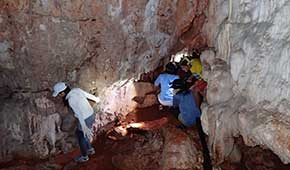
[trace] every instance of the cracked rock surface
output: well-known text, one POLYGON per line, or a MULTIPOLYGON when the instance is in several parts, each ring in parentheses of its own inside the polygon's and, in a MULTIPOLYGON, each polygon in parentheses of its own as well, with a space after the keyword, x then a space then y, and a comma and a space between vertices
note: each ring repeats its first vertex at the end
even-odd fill
MULTIPOLYGON (((0 127, 2 136, 0 140, 0 161, 6 161, 21 154, 45 157, 51 154, 69 150, 77 144, 74 140, 71 127, 61 123, 73 124, 74 119, 69 116, 69 110, 64 109, 59 100, 51 97, 51 88, 56 81, 65 81, 73 85, 101 96, 103 101, 108 101, 108 97, 116 94, 109 94, 118 91, 121 85, 110 91, 106 91, 113 83, 125 81, 129 78, 137 78, 141 74, 152 70, 165 63, 161 62, 173 53, 187 46, 199 48, 206 45, 206 40, 200 33, 206 18, 204 12, 207 7, 208 1, 168 0, 140 0, 136 1, 124 0, 92 1, 94 0, 59 1, 35 0, 0 0, 0 7, 0 103, 0 127)), ((97 128, 114 119, 120 111, 120 106, 99 116, 97 128)), ((155 98, 151 96, 144 99, 137 107, 149 106, 154 102, 155 98)), ((126 104, 123 110, 127 110, 126 104)))
POLYGON ((209 9, 208 21, 204 30, 208 36, 208 45, 216 50, 207 50, 202 54, 202 58, 204 66, 204 76, 209 82, 207 98, 209 105, 204 107, 203 118, 204 129, 208 132, 213 155, 217 162, 222 162, 229 154, 233 146, 233 136, 237 136, 242 135, 246 143, 251 146, 259 145, 270 149, 279 156, 284 163, 290 163, 289 135, 290 131, 289 127, 290 121, 289 108, 290 110, 290 63, 289 52, 290 24, 288 15, 290 8, 290 0, 261 1, 233 0, 211 0, 209 9))
POLYGON ((134 85, 134 79, 165 64, 168 60, 169 56, 185 48, 207 49, 202 56, 204 78, 208 81, 207 104, 203 106, 203 126, 209 137, 209 144, 215 161, 218 165, 230 154, 234 147, 234 137, 241 135, 247 145, 253 146, 258 145, 272 150, 285 163, 290 163, 290 122, 290 60, 289 55, 290 23, 289 18, 290 0, 257 1, 239 0, 176 0, 109 0, 105 1, 81 0, 70 1, 24 0, 1 0, 0 5, 0 130, 2 135, 0 142, 0 160, 5 161, 19 157, 39 157, 43 158, 61 151, 67 152, 76 146, 73 129, 75 121, 69 110, 64 108, 60 100, 51 97, 51 86, 58 81, 65 81, 74 86, 80 87, 102 97, 102 104, 94 107, 99 110, 96 127, 100 127, 115 119, 118 114, 125 114, 132 110, 153 105, 157 99, 144 92, 150 92, 152 87, 147 84, 134 85), (142 93, 130 93, 136 88, 142 89, 142 93))

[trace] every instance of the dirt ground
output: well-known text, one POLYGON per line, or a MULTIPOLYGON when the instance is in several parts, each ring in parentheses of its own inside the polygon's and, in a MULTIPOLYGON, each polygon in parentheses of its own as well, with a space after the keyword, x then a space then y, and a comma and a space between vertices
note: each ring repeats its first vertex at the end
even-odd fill
MULTIPOLYGON (((88 162, 81 164, 76 164, 71 160, 80 153, 78 149, 76 149, 68 153, 62 154, 43 160, 28 160, 20 159, 0 164, 0 170, 47 170, 51 169, 74 170, 118 170, 112 162, 115 155, 120 155, 134 149, 132 146, 139 140, 138 133, 142 133, 142 130, 138 131, 131 130, 125 137, 113 132, 109 135, 116 137, 112 139, 104 134, 100 135, 93 144, 96 151, 95 155, 91 156, 88 162)), ((237 144, 241 150, 242 156, 242 161, 239 163, 231 163, 227 161, 220 165, 220 169, 225 170, 290 170, 290 165, 285 165, 280 161, 278 157, 268 150, 265 150, 259 147, 255 147, 253 148, 245 146, 241 138, 236 139, 237 144)), ((133 123, 143 122, 146 129, 148 131, 159 128, 168 124, 178 125, 178 122, 167 109, 160 111, 157 106, 152 107, 140 110, 134 113, 130 113, 125 120, 127 122, 135 122, 133 123)), ((196 141, 196 146, 200 146, 199 140, 196 141)), ((196 128, 191 130, 196 131, 196 128)), ((150 168, 154 169, 154 166, 150 168)))

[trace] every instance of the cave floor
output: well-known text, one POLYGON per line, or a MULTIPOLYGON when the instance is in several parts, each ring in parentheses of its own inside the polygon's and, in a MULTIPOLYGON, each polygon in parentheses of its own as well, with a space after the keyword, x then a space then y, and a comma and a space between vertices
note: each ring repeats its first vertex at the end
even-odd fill
MULTIPOLYGON (((143 132, 132 131, 125 136, 115 134, 115 140, 109 139, 107 135, 103 134, 99 136, 97 140, 93 144, 96 151, 95 155, 91 156, 88 162, 81 164, 77 164, 72 161, 74 157, 79 154, 79 150, 76 149, 68 153, 62 154, 43 160, 14 160, 0 165, 0 170, 48 170, 52 169, 73 170, 115 170, 119 169, 114 166, 112 162, 114 155, 116 155, 128 152, 137 141, 138 143, 138 135, 134 135, 143 132)), ((278 157, 268 150, 264 150, 259 147, 248 147, 244 145, 241 138, 237 138, 236 142, 241 150, 242 154, 242 159, 241 163, 231 163, 226 161, 221 165, 219 169, 224 170, 290 170, 290 165, 286 165, 282 164, 278 157)), ((137 112, 128 114, 125 121, 132 122, 146 122, 147 128, 146 130, 151 130, 158 129, 168 124, 178 125, 178 121, 165 109, 160 111, 157 105, 149 108, 138 110, 137 112)), ((196 137, 195 140, 196 146, 201 149, 200 141, 196 137)), ((187 129, 197 133, 196 127, 192 129, 187 129)), ((155 169, 159 169, 158 164, 155 169)))

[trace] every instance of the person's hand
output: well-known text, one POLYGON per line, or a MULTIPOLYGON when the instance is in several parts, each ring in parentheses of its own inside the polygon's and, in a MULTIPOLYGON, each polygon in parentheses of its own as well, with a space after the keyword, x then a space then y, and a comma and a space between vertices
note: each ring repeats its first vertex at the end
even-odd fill
POLYGON ((85 138, 86 138, 90 141, 92 141, 93 137, 93 133, 91 129, 90 129, 86 126, 81 128, 83 129, 82 130, 84 134, 85 138))

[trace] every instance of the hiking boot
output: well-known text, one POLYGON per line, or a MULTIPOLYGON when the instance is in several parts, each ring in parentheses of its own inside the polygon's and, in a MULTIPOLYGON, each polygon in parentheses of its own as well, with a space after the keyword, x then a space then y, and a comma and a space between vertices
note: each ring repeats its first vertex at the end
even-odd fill
POLYGON ((87 156, 83 156, 81 155, 75 158, 74 159, 75 162, 79 163, 83 163, 88 161, 89 159, 89 157, 87 156))
POLYGON ((95 153, 95 149, 94 148, 90 148, 87 152, 88 155, 94 155, 95 153))

